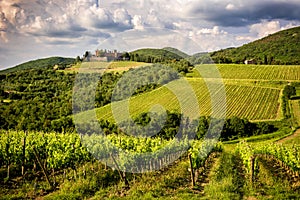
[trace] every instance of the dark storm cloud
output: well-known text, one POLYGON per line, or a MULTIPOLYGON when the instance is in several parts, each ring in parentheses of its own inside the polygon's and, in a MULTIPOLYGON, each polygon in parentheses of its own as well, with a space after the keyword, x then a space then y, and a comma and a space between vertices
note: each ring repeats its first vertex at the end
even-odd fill
POLYGON ((112 21, 103 22, 99 21, 94 21, 92 24, 93 27, 100 30, 104 30, 116 32, 120 32, 134 28, 132 24, 127 25, 127 24, 120 23, 112 21))
POLYGON ((202 6, 201 4, 196 7, 192 8, 192 13, 196 16, 201 16, 205 19, 214 23, 220 26, 229 26, 238 27, 252 24, 260 22, 262 20, 271 20, 275 19, 290 20, 300 20, 300 3, 290 2, 264 2, 260 3, 254 3, 242 7, 238 7, 238 9, 233 9, 235 8, 230 9, 226 8, 226 5, 215 5, 211 4, 208 6, 202 6))

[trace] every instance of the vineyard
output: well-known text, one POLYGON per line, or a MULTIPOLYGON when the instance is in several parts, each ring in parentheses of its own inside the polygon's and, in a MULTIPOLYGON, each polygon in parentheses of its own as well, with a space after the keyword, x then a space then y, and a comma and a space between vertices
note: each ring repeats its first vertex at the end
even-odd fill
MULTIPOLYGON (((299 133, 297 121, 299 117, 299 101, 293 92, 293 85, 299 77, 298 66, 271 66, 217 65, 224 79, 224 89, 213 76, 205 80, 194 75, 174 80, 163 86, 158 86, 151 90, 135 94, 129 100, 117 101, 102 107, 76 114, 73 119, 83 124, 91 119, 95 113, 105 129, 105 135, 98 134, 89 123, 79 129, 88 130, 86 135, 64 129, 59 132, 8 130, 0 130, 0 199, 166 199, 300 199, 300 184, 299 133), (218 120, 203 120, 197 130, 208 130, 209 122, 216 123, 203 140, 204 135, 194 138, 188 138, 191 125, 186 117, 186 125, 181 128, 176 126, 176 120, 170 121, 164 134, 148 137, 147 133, 137 136, 135 127, 130 126, 124 131, 121 126, 114 124, 115 121, 121 122, 129 117, 127 112, 135 119, 146 120, 138 116, 151 110, 166 111, 180 115, 182 111, 180 105, 185 104, 184 114, 194 117, 196 106, 192 103, 193 91, 195 99, 199 106, 198 116, 222 115, 219 98, 226 98, 226 118, 230 118, 220 128, 218 120), (223 135, 231 137, 220 137, 220 141, 224 138, 231 141, 220 142, 209 137, 221 129, 223 135), (178 137, 166 137, 179 130, 181 131, 178 137), (252 120, 250 123, 240 117, 252 120), (241 134, 233 135, 233 131, 241 134), (127 101, 129 108, 125 107, 127 101)), ((119 63, 110 70, 127 68, 124 63, 119 63)), ((149 128, 157 131, 156 123, 149 128)), ((140 67, 133 62, 131 67, 140 67)), ((86 69, 93 71, 94 65, 86 69)), ((49 126, 58 124, 52 122, 49 126)))
MULTIPOLYGON (((255 144, 240 142, 232 151, 219 142, 212 140, 201 141, 177 140, 167 140, 144 138, 138 138, 130 136, 110 135, 106 137, 99 135, 80 135, 73 133, 64 133, 66 134, 10 131, 0 133, 0 170, 1 177, 7 177, 0 184, 14 183, 18 176, 24 181, 32 181, 32 185, 28 185, 26 189, 35 191, 32 197, 40 193, 42 188, 48 188, 47 192, 53 192, 46 199, 54 197, 65 198, 70 191, 74 195, 83 195, 82 190, 88 193, 84 195, 95 195, 95 198, 104 198, 104 193, 95 193, 99 189, 95 190, 94 185, 100 181, 103 192, 107 189, 114 191, 111 198, 115 198, 122 195, 136 196, 136 187, 142 183, 147 185, 144 181, 152 177, 162 180, 168 180, 164 186, 157 183, 141 190, 147 191, 151 198, 155 197, 153 187, 176 187, 175 183, 167 177, 174 178, 182 183, 181 187, 191 188, 189 193, 186 189, 177 194, 178 196, 185 195, 196 197, 207 196, 215 196, 214 187, 220 187, 213 180, 216 172, 210 170, 213 166, 220 173, 225 170, 223 165, 229 165, 227 170, 233 167, 239 170, 243 174, 244 186, 250 185, 252 189, 243 191, 250 195, 257 186, 261 173, 265 172, 262 163, 274 162, 278 165, 277 174, 280 168, 280 177, 284 176, 291 185, 293 191, 297 192, 296 188, 300 187, 300 177, 299 146, 291 145, 283 145, 267 143, 255 144), (201 186, 205 180, 212 183, 204 186, 204 193, 197 191, 202 191, 201 186), (133 171, 145 173, 152 176, 132 173, 133 171), (93 158, 100 159, 101 163, 93 158), (85 189, 77 191, 80 187, 85 189), (177 172, 172 171, 175 167, 177 172), (118 193, 119 189, 124 192, 118 193), (152 172, 156 169, 160 171, 152 172), (110 177, 108 181, 105 177, 110 177)), ((8 190, 2 189, 3 194, 9 194, 8 190)))
MULTIPOLYGON (((46 180, 51 191, 68 180, 69 173, 67 171, 73 170, 72 181, 82 177, 86 180, 86 175, 88 170, 84 169, 82 173, 80 171, 80 166, 96 162, 95 157, 105 164, 105 170, 101 173, 109 173, 107 166, 111 167, 117 171, 119 175, 119 179, 125 181, 126 186, 128 186, 128 181, 124 172, 122 175, 121 171, 137 172, 142 173, 159 169, 166 167, 175 161, 182 158, 187 157, 186 151, 189 150, 190 166, 193 172, 191 178, 194 186, 196 179, 193 173, 200 168, 205 166, 207 158, 214 152, 221 152, 223 148, 221 144, 214 140, 200 141, 189 141, 188 139, 178 140, 176 139, 168 141, 159 139, 138 138, 127 136, 110 135, 107 137, 99 135, 85 135, 80 137, 78 134, 72 133, 59 134, 55 133, 49 133, 8 131, 10 132, 1 132, 0 137, 0 168, 6 169, 6 178, 1 180, 1 184, 8 183, 13 180, 15 176, 21 176, 23 180, 31 180, 33 175, 36 178, 33 186, 35 190, 44 183, 40 180, 46 180), (43 171, 43 176, 39 173, 43 171), (14 172, 11 176, 12 169, 14 172)), ((1 170, 1 176, 3 176, 3 170, 1 170)))
POLYGON ((298 100, 292 100, 291 103, 291 107, 293 112, 293 116, 296 124, 299 125, 300 125, 300 101, 298 100))
MULTIPOLYGON (((275 81, 273 80, 282 81, 288 80, 291 81, 296 81, 300 79, 300 66, 296 65, 291 65, 287 66, 281 65, 247 65, 227 64, 220 64, 216 65, 223 79, 247 79, 260 80, 264 80, 275 81)), ((198 65, 195 69, 200 68, 203 73, 209 74, 209 67, 202 65, 198 65)), ((212 75, 208 75, 204 78, 213 78, 217 77, 213 74, 212 75)), ((194 76, 201 77, 194 69, 194 76)))
POLYGON ((1 146, 0 156, 1 162, 0 167, 7 166, 7 177, 9 180, 10 174, 10 167, 13 166, 21 170, 20 174, 24 175, 29 168, 35 171, 40 167, 46 174, 48 170, 54 171, 71 168, 75 170, 81 164, 87 161, 91 161, 95 158, 102 161, 111 166, 117 165, 112 159, 113 154, 118 156, 114 159, 122 161, 118 163, 118 168, 124 171, 135 171, 135 169, 129 169, 128 166, 132 166, 137 161, 143 161, 142 166, 146 165, 148 169, 144 168, 142 171, 146 170, 158 169, 162 168, 162 166, 155 167, 156 164, 163 165, 167 162, 169 163, 173 162, 177 159, 189 149, 191 153, 194 167, 199 168, 203 163, 211 152, 216 151, 221 151, 222 147, 217 141, 209 140, 204 142, 200 141, 190 141, 186 138, 169 140, 163 140, 159 138, 153 139, 114 135, 105 136, 93 134, 80 136, 75 133, 65 133, 65 134, 33 132, 29 133, 14 131, 0 133, 0 148, 1 146), (153 165, 149 164, 152 160, 153 165), (43 165, 38 166, 41 162, 43 165))
MULTIPOLYGON (((239 85, 225 84, 226 102, 227 109, 226 116, 229 117, 236 116, 253 120, 259 120, 280 119, 280 89, 264 87, 246 86, 239 85)), ((153 106, 158 104, 162 106, 167 110, 181 111, 180 105, 176 96, 176 95, 165 86, 157 89, 151 92, 142 94, 141 95, 130 98, 129 107, 130 116, 136 116, 143 112, 147 112, 153 106)), ((210 94, 209 89, 201 79, 188 79, 188 83, 192 86, 193 90, 198 101, 200 115, 211 115, 212 109, 216 111, 218 107, 212 107, 211 97, 223 95, 222 90, 212 91, 217 93, 210 94)), ((96 110, 98 119, 105 119, 113 122, 114 120, 111 109, 111 105, 107 105, 96 110)), ((76 116, 81 119, 90 119, 91 111, 87 111, 76 116)), ((113 114, 118 115, 121 119, 124 114, 123 109, 120 113, 116 108, 113 114)), ((119 107, 124 105, 124 102, 114 102, 114 107, 119 107)), ((177 93, 184 94, 185 88, 181 87, 177 93)))
POLYGON ((264 170, 272 173, 271 176, 276 176, 288 185, 294 190, 300 186, 300 178, 299 174, 300 170, 299 149, 299 145, 285 146, 276 144, 268 143, 252 146, 244 142, 242 142, 237 146, 236 151, 242 161, 245 173, 245 177, 249 180, 250 185, 254 188, 264 170), (268 169, 264 168, 267 166, 270 168, 268 169))
MULTIPOLYGON (((222 96, 226 95, 226 117, 236 116, 253 120, 278 120, 282 118, 282 112, 280 111, 281 103, 280 95, 284 85, 289 83, 285 81, 296 81, 300 75, 299 66, 272 66, 242 65, 217 65, 221 75, 224 80, 224 89, 226 94, 222 94, 223 90, 218 90, 214 87, 221 87, 216 85, 208 88, 207 83, 213 83, 215 79, 203 79, 199 78, 194 74, 192 78, 185 79, 192 88, 191 93, 183 93, 188 91, 187 87, 175 82, 159 88, 151 92, 145 93, 135 97, 130 97, 129 110, 130 116, 136 116, 140 113, 149 111, 151 107, 158 104, 166 109, 181 112, 181 108, 177 97, 172 90, 172 85, 178 84, 178 89, 175 91, 180 94, 191 95, 195 95, 198 101, 199 109, 199 115, 211 115, 212 112, 218 113, 220 108, 216 107, 211 100, 215 96, 222 96), (231 79, 236 81, 230 81, 231 79)), ((112 114, 112 109, 111 104, 95 110, 99 119, 105 119, 114 122, 115 118, 112 114)), ((119 112, 114 109, 113 114, 126 119, 127 113, 124 116, 124 109, 119 112)), ((80 113, 79 118, 85 118, 89 119, 90 112, 80 113)), ((209 70, 212 66, 202 65, 197 66, 202 67, 201 71, 209 70)), ((114 107, 120 107, 124 106, 124 102, 114 102, 114 107)), ((214 78, 214 74, 210 76, 208 71, 207 78, 214 78)))

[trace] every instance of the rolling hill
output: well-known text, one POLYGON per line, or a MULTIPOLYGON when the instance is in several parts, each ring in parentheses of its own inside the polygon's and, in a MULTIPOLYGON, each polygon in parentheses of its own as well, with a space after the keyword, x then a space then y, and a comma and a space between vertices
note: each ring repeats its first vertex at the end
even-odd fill
POLYGON ((242 46, 237 48, 230 48, 223 50, 216 51, 210 54, 215 63, 242 63, 246 60, 254 59, 257 64, 280 64, 284 65, 289 64, 300 64, 300 27, 296 27, 278 32, 258 40, 242 46))
POLYGON ((143 49, 139 49, 135 51, 131 52, 130 51, 131 60, 136 61, 152 63, 154 63, 171 60, 180 60, 186 58, 188 55, 174 48, 172 48, 168 47, 170 48, 159 49, 147 48, 143 49))
POLYGON ((163 48, 163 50, 167 50, 168 51, 176 54, 183 58, 186 58, 191 57, 189 55, 184 52, 172 47, 167 47, 163 48))
POLYGON ((32 69, 41 68, 39 69, 46 68, 51 67, 51 68, 56 65, 69 65, 74 63, 76 59, 72 58, 54 57, 50 57, 48 58, 39 59, 27 62, 24 63, 8 69, 1 71, 0 70, 0 74, 3 74, 17 71, 21 70, 32 69))
POLYGON ((197 53, 193 55, 188 57, 187 60, 188 61, 193 65, 202 64, 204 63, 207 64, 213 63, 213 61, 210 56, 208 52, 204 52, 200 53, 197 53))

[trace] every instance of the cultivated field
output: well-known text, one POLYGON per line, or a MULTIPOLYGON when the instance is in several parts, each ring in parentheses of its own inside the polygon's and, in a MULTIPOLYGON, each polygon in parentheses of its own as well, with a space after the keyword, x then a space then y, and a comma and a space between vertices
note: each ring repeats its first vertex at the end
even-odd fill
POLYGON ((99 72, 120 72, 127 71, 130 69, 138 68, 139 67, 151 65, 148 63, 139 62, 129 61, 115 61, 113 62, 85 62, 76 65, 71 68, 68 68, 63 71, 68 72, 99 72))
MULTIPOLYGON (((269 66, 247 65, 216 65, 224 82, 224 87, 226 94, 226 117, 239 116, 237 117, 246 118, 250 120, 278 120, 282 118, 282 114, 280 109, 281 101, 280 95, 284 85, 292 81, 296 81, 300 79, 300 66, 269 66)), ((130 98, 130 104, 129 109, 131 116, 135 116, 142 112, 148 112, 151 107, 158 104, 162 106, 167 110, 172 110, 182 112, 176 95, 165 86, 148 93, 143 94, 130 98)), ((200 115, 211 115, 212 109, 211 97, 217 96, 221 95, 222 90, 216 90, 209 92, 207 85, 197 74, 196 69, 195 71, 187 76, 190 77, 186 79, 192 88, 197 98, 200 109, 199 112, 200 115)), ((95 110, 99 119, 105 119, 111 121, 115 121, 111 111, 111 104, 95 110)), ((201 71, 205 72, 207 79, 204 79, 212 84, 215 80, 215 75, 209 74, 211 65, 200 65, 196 68, 202 68, 201 71)), ((82 115, 88 116, 89 112, 82 113, 82 115)), ((122 115, 122 113, 116 113, 114 110, 114 115, 122 115)), ((181 86, 182 92, 187 90, 181 86)))
MULTIPOLYGON (((300 80, 300 66, 294 65, 284 66, 286 65, 256 65, 224 64, 216 65, 223 79, 251 79, 258 80, 281 81, 295 81, 300 80)), ((208 75, 209 73, 209 65, 198 65, 197 68, 203 68, 208 75)), ((194 73, 190 76, 200 77, 198 73, 194 71, 194 73)), ((216 76, 213 74, 207 76, 204 78, 213 78, 216 76)))
POLYGON ((300 101, 298 100, 291 100, 290 103, 291 101, 291 106, 293 114, 293 117, 295 122, 299 127, 300 125, 300 101))
MULTIPOLYGON (((280 89, 267 87, 256 87, 252 85, 245 86, 243 85, 225 84, 224 87, 226 95, 224 99, 226 102, 226 116, 229 117, 236 116, 253 120, 275 120, 281 118, 280 111, 280 89)), ((164 109, 172 111, 177 111, 181 112, 181 107, 175 94, 167 88, 169 86, 164 86, 151 92, 132 97, 129 102, 129 109, 131 116, 136 116, 143 112, 148 112, 151 107, 158 104, 165 108, 164 109)), ((198 102, 199 108, 199 115, 211 115, 213 109, 218 112, 218 106, 212 109, 212 103, 211 98, 222 95, 222 90, 217 90, 210 93, 204 81, 198 78, 191 79, 187 79, 189 83, 192 87, 198 102)), ((103 107, 96 109, 97 117, 100 119, 105 119, 110 121, 114 121, 114 117, 111 110, 111 104, 103 107)), ((91 112, 80 113, 80 118, 88 118, 87 116, 91 114, 91 112)), ((123 112, 117 112, 115 108, 114 114, 120 116, 123 112)), ((115 106, 118 107, 118 104, 122 105, 122 102, 115 102, 115 106)), ((182 91, 179 94, 184 92, 186 88, 181 88, 182 91)), ((196 105, 189 105, 192 109, 196 105)), ((216 102, 216 99, 212 100, 216 102)))

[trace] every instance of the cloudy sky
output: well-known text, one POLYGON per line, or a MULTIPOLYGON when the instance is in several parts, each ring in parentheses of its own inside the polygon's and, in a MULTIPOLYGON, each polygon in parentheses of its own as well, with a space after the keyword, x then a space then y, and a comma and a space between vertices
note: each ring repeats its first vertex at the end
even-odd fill
POLYGON ((239 46, 277 31, 300 25, 300 0, 254 0, 250 1, 240 0, 0 0, 0 69, 7 68, 28 60, 56 55, 72 57, 81 56, 87 50, 93 51, 97 48, 117 49, 121 51, 129 51, 144 47, 157 47, 174 46, 191 54, 204 51, 211 51, 234 46, 239 46))

